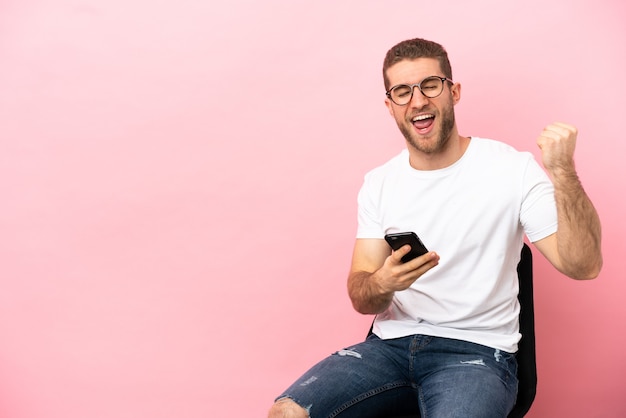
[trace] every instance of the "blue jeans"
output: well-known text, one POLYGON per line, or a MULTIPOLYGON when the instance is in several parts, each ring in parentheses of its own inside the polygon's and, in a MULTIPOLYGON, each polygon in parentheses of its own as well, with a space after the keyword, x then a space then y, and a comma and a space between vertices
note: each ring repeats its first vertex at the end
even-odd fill
POLYGON ((334 353, 313 367, 276 399, 290 398, 308 411, 311 418, 352 418, 385 417, 420 412, 422 418, 505 418, 514 405, 517 393, 517 362, 513 354, 469 342, 422 335, 416 335, 390 340, 383 340, 371 334, 366 341, 334 353))

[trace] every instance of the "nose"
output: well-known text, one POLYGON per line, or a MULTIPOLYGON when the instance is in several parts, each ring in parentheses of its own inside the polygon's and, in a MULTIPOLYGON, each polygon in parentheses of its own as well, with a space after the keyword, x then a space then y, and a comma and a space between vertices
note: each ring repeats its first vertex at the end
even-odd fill
POLYGON ((417 85, 416 85, 414 86, 413 87, 413 92, 410 103, 411 107, 420 108, 424 106, 428 103, 428 98, 422 94, 421 90, 419 89, 417 85))

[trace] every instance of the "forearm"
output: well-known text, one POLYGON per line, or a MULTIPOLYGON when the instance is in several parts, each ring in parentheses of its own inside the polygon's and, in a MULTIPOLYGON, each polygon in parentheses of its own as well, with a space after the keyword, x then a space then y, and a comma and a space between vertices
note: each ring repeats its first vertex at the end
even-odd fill
POLYGON ((377 314, 382 312, 388 308, 391 303, 393 296, 395 292, 391 291, 386 291, 379 286, 377 281, 372 277, 377 273, 371 273, 363 271, 351 273, 348 280, 348 292, 354 308, 357 312, 364 314, 377 314))
POLYGON ((575 279, 591 279, 597 277, 602 266, 601 239, 601 227, 598 215, 592 203, 586 194, 572 164, 572 167, 562 167, 550 173, 554 184, 558 218, 557 247, 562 272, 575 279))

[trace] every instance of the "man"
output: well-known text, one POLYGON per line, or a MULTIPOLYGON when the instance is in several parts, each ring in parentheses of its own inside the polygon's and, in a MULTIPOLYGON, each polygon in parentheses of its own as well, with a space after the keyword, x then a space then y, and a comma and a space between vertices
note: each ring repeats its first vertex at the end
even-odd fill
POLYGON ((472 418, 506 417, 515 404, 517 385, 515 356, 519 335, 516 269, 524 236, 562 273, 574 279, 595 279, 602 266, 600 220, 578 179, 573 159, 577 130, 566 123, 554 123, 544 128, 537 141, 545 168, 553 182, 529 153, 518 152, 502 142, 459 135, 453 110, 461 97, 461 85, 454 82, 446 51, 441 45, 420 38, 399 43, 387 53, 383 67, 387 107, 406 140, 407 150, 367 174, 359 195, 358 228, 347 289, 355 310, 363 314, 377 314, 372 334, 366 341, 338 352, 317 364, 276 399, 269 417, 379 417, 417 407, 425 418, 454 417, 472 418), (392 252, 384 237, 387 233, 415 231, 431 251, 403 264, 401 258, 411 250, 409 245, 392 252))

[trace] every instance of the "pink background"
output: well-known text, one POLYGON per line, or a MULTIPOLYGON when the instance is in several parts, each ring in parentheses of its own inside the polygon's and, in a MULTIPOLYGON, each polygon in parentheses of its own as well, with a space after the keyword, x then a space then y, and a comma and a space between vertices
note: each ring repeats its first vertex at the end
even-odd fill
POLYGON ((324 1, 2 0, 0 10, 0 416, 14 418, 263 417, 274 396, 316 360, 364 337, 371 319, 353 312, 344 287, 356 226, 356 195, 364 173, 405 146, 383 104, 382 59, 390 45, 416 35, 443 42, 450 54, 456 81, 463 83, 463 97, 456 109, 461 134, 497 138, 538 155, 535 140, 543 126, 558 119, 580 127, 576 167, 603 221, 605 268, 596 282, 573 282, 554 271, 535 251, 537 336, 539 383, 537 398, 529 417, 626 417, 624 393, 626 322, 624 157, 626 149, 623 130, 626 62, 626 7, 623 1, 324 1))

